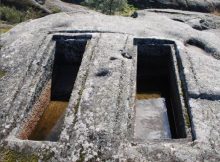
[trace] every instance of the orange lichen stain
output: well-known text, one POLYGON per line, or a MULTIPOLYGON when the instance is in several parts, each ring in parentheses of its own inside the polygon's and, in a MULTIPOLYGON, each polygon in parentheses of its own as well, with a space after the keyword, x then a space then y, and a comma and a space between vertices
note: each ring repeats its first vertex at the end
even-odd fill
POLYGON ((56 124, 62 116, 64 113, 68 105, 68 102, 56 101, 51 101, 49 104, 49 105, 45 110, 34 130, 32 132, 28 138, 30 140, 44 140, 50 133, 52 129, 56 124))
POLYGON ((136 98, 137 100, 152 99, 157 98, 161 98, 161 94, 158 92, 151 92, 147 93, 138 93, 136 94, 136 98))

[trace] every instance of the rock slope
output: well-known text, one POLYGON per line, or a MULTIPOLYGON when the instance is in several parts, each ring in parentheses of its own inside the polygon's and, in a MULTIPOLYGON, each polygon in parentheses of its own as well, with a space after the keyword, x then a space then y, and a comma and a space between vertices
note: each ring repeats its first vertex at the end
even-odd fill
POLYGON ((220 1, 216 0, 129 0, 129 2, 140 8, 169 8, 185 10, 193 11, 206 12, 213 12, 215 11, 220 12, 220 1))

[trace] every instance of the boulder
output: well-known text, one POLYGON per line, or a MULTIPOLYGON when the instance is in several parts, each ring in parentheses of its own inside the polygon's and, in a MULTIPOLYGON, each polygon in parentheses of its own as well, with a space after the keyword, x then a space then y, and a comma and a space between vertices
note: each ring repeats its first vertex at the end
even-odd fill
POLYGON ((128 0, 128 2, 135 5, 136 7, 144 9, 145 8, 168 8, 185 10, 203 12, 209 12, 220 11, 220 2, 217 0, 128 0))
MULTIPOLYGON (((166 9, 150 9, 137 11, 137 16, 132 17, 112 16, 105 15, 89 10, 76 10, 54 14, 19 24, 9 31, 1 36, 0 70, 4 72, 0 80, 0 150, 1 160, 9 159, 9 149, 18 152, 19 157, 28 157, 33 154, 40 161, 151 161, 167 162, 172 161, 220 161, 219 129, 220 117, 219 111, 220 103, 220 20, 219 16, 203 13, 166 9), (186 131, 184 137, 177 139, 147 139, 140 141, 134 140, 136 89, 136 68, 138 48, 137 47, 138 39, 140 44, 147 41, 149 48, 154 45, 165 56, 168 49, 172 63, 171 69, 173 73, 177 90, 175 91, 182 106, 181 111, 177 113, 183 122, 177 125, 186 131), (60 118, 51 131, 60 132, 55 141, 43 140, 27 140, 21 137, 21 132, 30 133, 43 113, 47 101, 51 100, 48 86, 51 80, 53 86, 53 77, 58 76, 52 71, 56 59, 62 70, 59 75, 60 88, 74 84, 66 111, 60 114, 60 118), (66 74, 74 74, 75 78, 70 83, 62 80, 66 74), (77 75, 69 69, 72 65, 77 66, 78 73, 77 75), (56 51, 63 57, 56 58, 56 51), (81 63, 75 61, 82 57, 81 63), (162 43, 165 48, 160 48, 162 43)), ((152 105, 166 108, 160 99, 160 103, 150 102, 150 109, 155 111, 148 111, 158 118, 163 115, 154 109, 152 105)), ((161 121, 158 125, 162 128, 165 123, 161 121)), ((153 115, 148 114, 147 118, 152 120, 153 115)), ((166 63, 171 60, 161 60, 166 63)), ((159 55, 152 50, 152 54, 159 55)), ((153 123, 149 127, 154 129, 153 123)), ((159 66, 160 62, 154 62, 159 66)), ((144 115, 140 111, 138 115, 144 115)))

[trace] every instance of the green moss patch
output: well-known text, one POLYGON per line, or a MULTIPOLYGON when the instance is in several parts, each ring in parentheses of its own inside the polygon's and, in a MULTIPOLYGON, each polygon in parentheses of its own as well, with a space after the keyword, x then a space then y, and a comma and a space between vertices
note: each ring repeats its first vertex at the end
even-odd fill
POLYGON ((36 155, 30 154, 25 154, 21 153, 11 150, 6 149, 2 149, 1 151, 0 149, 0 161, 7 162, 38 162, 38 157, 36 155))
POLYGON ((53 13, 57 13, 61 12, 61 9, 57 7, 53 6, 54 7, 49 8, 52 12, 53 13))
POLYGON ((190 128, 191 126, 189 115, 186 113, 185 116, 185 120, 187 128, 190 128))
POLYGON ((0 70, 0 78, 2 78, 5 74, 5 72, 0 70))

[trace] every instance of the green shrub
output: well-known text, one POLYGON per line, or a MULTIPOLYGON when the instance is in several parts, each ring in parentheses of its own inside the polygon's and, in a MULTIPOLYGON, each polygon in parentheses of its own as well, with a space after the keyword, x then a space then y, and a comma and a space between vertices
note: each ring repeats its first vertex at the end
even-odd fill
POLYGON ((123 11, 123 10, 127 5, 127 0, 85 0, 82 4, 89 7, 97 10, 103 13, 111 15, 116 13, 117 12, 123 11))
POLYGON ((129 5, 129 4, 125 6, 122 11, 119 12, 119 15, 126 16, 130 16, 138 9, 136 8, 132 5, 129 5))
POLYGON ((10 23, 17 23, 22 22, 24 18, 24 14, 22 12, 17 10, 13 7, 4 6, 0 6, 0 14, 1 20, 6 21, 10 23))
POLYGON ((26 10, 19 10, 12 6, 1 5, 0 8, 0 14, 1 20, 6 22, 7 23, 12 24, 16 24, 24 21, 30 19, 34 19, 42 17, 46 15, 45 13, 44 13, 40 10, 35 9, 31 7, 30 7, 26 10))

